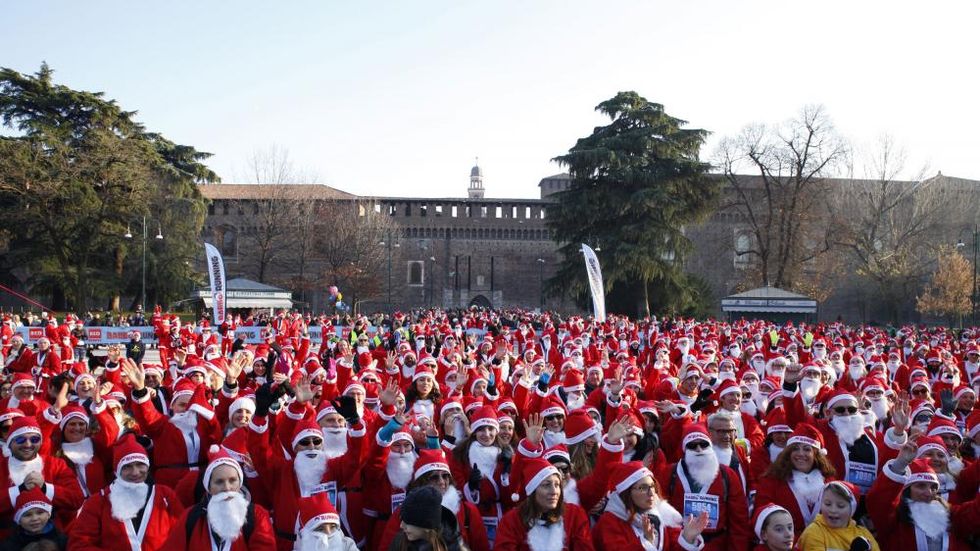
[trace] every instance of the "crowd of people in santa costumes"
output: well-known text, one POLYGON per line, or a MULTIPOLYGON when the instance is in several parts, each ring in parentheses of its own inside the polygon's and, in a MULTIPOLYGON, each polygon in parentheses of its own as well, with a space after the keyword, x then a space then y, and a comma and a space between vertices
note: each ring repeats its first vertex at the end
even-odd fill
POLYGON ((818 549, 956 551, 980 546, 980 411, 974 411, 980 384, 980 331, 910 326, 886 329, 831 323, 805 325, 610 316, 607 320, 522 311, 430 310, 348 321, 283 312, 271 317, 254 344, 235 332, 245 320, 187 323, 157 308, 152 318, 162 361, 147 362, 143 347, 111 347, 105 356, 83 357, 55 320, 32 345, 11 330, 0 333, 3 376, 10 389, 0 397, 0 476, 9 491, 0 494, 0 549, 273 550, 653 550, 809 551, 818 549), (310 340, 310 323, 321 325, 325 342, 310 340))

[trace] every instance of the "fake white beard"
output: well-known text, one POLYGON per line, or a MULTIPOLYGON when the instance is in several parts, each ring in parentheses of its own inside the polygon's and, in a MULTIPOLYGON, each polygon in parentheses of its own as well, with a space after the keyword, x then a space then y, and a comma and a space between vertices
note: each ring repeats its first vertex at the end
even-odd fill
POLYGON ((501 451, 499 447, 493 445, 489 446, 485 446, 475 440, 470 446, 468 452, 468 457, 470 466, 475 465, 479 468, 483 478, 491 478, 496 468, 498 457, 501 451))
POLYGON ((466 437, 466 431, 465 426, 461 418, 457 417, 454 421, 452 434, 456 442, 462 442, 466 437))
POLYGON ((563 549, 564 547, 565 532, 562 520, 546 526, 543 520, 537 520, 535 526, 528 531, 527 538, 527 542, 531 551, 553 551, 563 549))
POLYGON ((170 417, 170 422, 184 433, 188 433, 196 429, 197 425, 197 414, 190 410, 180 413, 175 413, 170 417))
POLYGON ((388 458, 386 465, 386 472, 391 485, 399 489, 404 489, 412 479, 414 464, 416 457, 414 453, 410 451, 402 453, 390 452, 388 458))
POLYGON ((309 494, 312 489, 321 482, 323 476, 326 471, 328 458, 326 454, 323 450, 306 450, 298 453, 294 460, 294 469, 300 488, 301 494, 305 496, 309 494))
POLYGON ((947 468, 950 474, 954 477, 958 477, 964 467, 964 463, 962 459, 956 456, 950 456, 947 463, 947 468))
POLYGON ((761 360, 755 360, 751 362, 753 367, 757 372, 761 377, 765 370, 765 362, 761 360))
POLYGON ((450 485, 447 490, 442 496, 442 506, 447 508, 455 514, 459 511, 461 500, 461 495, 458 489, 454 486, 450 485))
POLYGON ((90 463, 94 456, 94 450, 92 441, 90 437, 86 437, 77 443, 62 442, 62 453, 76 466, 84 466, 90 463))
POLYGON ((768 396, 759 395, 752 398, 755 403, 758 411, 763 412, 767 410, 769 403, 768 396))
POLYGON ((770 462, 774 462, 780 453, 783 451, 784 447, 780 447, 774 443, 769 446, 770 462))
POLYGON ((865 434, 865 421, 862 415, 858 414, 844 416, 835 414, 830 423, 836 432, 839 439, 849 446, 853 445, 861 436, 865 434))
POLYGON ((889 361, 885 364, 890 374, 894 375, 897 370, 900 366, 900 362, 896 361, 889 361))
POLYGON ((820 498, 824 487, 824 476, 818 469, 814 468, 810 473, 803 473, 799 471, 793 470, 790 481, 790 485, 793 490, 803 496, 806 502, 810 504, 817 502, 820 498))
POLYGON ((806 402, 811 402, 817 395, 821 386, 821 382, 817 380, 805 378, 800 381, 800 393, 806 402))
POLYGON ((758 412, 758 410, 756 402, 750 399, 741 403, 740 407, 740 411, 749 415, 755 417, 758 412))
POLYGON ((821 349, 814 348, 813 351, 813 358, 817 360, 822 360, 826 355, 826 350, 825 348, 821 349))
POLYGON ((570 393, 567 397, 567 405, 568 411, 573 411, 577 410, 581 408, 585 405, 585 398, 583 394, 576 392, 574 393, 570 393))
POLYGON ((871 411, 873 412, 877 419, 881 420, 885 419, 888 415, 889 411, 889 406, 887 400, 883 398, 876 399, 870 399, 871 407, 871 411))
POLYGON ((834 370, 838 378, 842 376, 845 371, 846 367, 843 360, 831 360, 831 366, 834 370))
POLYGON ((347 452, 347 428, 322 428, 324 438, 323 451, 327 459, 332 459, 341 456, 347 452))
POLYGON ((949 511, 940 501, 936 500, 926 503, 918 502, 907 500, 911 517, 914 525, 932 539, 941 537, 949 528, 949 511))
POLYGON ((544 445, 546 449, 557 445, 566 443, 566 437, 564 431, 557 432, 553 432, 549 430, 545 430, 543 434, 544 445))
POLYGON ((866 370, 864 366, 848 366, 848 373, 851 379, 856 382, 863 378, 866 374, 866 370))
POLYGON ((726 465, 730 465, 732 460, 732 456, 734 451, 732 448, 723 448, 712 444, 712 448, 718 458, 719 464, 726 465))
POLYGON ((12 456, 8 458, 8 469, 11 480, 18 486, 22 484, 27 475, 32 472, 43 473, 43 458, 38 454, 34 459, 25 462, 19 460, 12 456))
POLYGON ((212 496, 207 505, 207 518, 210 528, 224 541, 233 542, 239 538, 246 519, 248 502, 242 492, 230 491, 212 496))
POLYGON ((110 484, 109 500, 111 507, 111 515, 115 520, 124 521, 134 518, 146 503, 149 487, 146 483, 132 483, 118 478, 110 484))
POLYGON ((566 503, 571 503, 576 505, 580 505, 580 499, 577 487, 577 481, 570 476, 563 489, 563 498, 566 503))
POLYGON ((701 486, 703 490, 707 489, 717 476, 720 468, 718 458, 712 449, 697 451, 685 450, 685 461, 688 472, 695 482, 701 486))
POLYGON ((331 535, 315 530, 304 530, 301 534, 297 544, 298 551, 341 551, 345 548, 343 532, 338 528, 331 535))

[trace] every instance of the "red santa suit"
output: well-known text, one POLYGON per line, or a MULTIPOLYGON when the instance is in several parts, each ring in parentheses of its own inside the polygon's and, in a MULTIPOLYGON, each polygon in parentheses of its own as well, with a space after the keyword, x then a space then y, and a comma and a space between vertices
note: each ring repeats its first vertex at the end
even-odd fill
POLYGON ((8 371, 14 373, 31 373, 32 368, 35 364, 33 351, 21 342, 20 348, 15 351, 12 345, 8 352, 4 361, 5 366, 8 371))
POLYGON ((91 436, 87 436, 78 442, 73 443, 65 442, 63 432, 68 422, 74 419, 82 420, 88 428, 89 421, 88 413, 80 406, 75 404, 67 405, 60 413, 60 417, 51 418, 47 409, 42 416, 40 423, 43 431, 45 425, 54 422, 61 433, 59 448, 55 454, 63 458, 67 466, 74 471, 85 498, 97 493, 106 486, 106 464, 102 458, 108 456, 108 448, 114 441, 118 431, 115 420, 103 402, 97 417, 99 424, 103 429, 91 436))

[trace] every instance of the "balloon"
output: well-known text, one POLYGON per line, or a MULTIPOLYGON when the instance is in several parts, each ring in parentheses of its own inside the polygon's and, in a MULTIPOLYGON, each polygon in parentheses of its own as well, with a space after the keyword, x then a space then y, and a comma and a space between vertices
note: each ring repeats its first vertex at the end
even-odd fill
POLYGON ((338 293, 338 288, 335 286, 331 286, 327 289, 329 293, 332 297, 337 295, 338 293))
POLYGON ((341 292, 340 294, 338 291, 337 295, 337 299, 338 301, 342 300, 343 296, 341 292))

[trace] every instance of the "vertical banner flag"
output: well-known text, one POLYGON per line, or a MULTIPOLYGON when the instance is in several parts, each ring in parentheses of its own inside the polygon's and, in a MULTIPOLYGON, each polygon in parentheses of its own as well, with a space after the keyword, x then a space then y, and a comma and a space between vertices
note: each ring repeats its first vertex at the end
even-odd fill
POLYGON ((213 307, 213 313, 212 324, 219 324, 223 322, 225 318, 226 302, 226 291, 225 272, 222 258, 218 249, 209 243, 205 243, 205 249, 207 260, 207 266, 210 282, 213 307))
POLYGON ((604 294, 604 290, 600 265, 599 261, 594 251, 587 244, 582 244, 582 252, 584 256, 589 283, 592 297, 595 319, 600 322, 604 322, 606 317, 605 313, 604 294))

